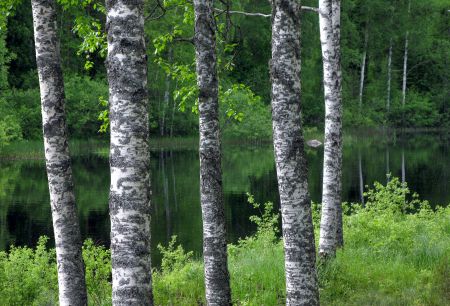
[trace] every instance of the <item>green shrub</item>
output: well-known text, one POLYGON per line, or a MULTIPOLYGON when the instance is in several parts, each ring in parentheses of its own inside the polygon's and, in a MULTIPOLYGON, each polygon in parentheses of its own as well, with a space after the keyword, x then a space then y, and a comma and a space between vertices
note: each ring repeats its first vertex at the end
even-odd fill
MULTIPOLYGON (((344 223, 345 247, 337 251, 336 257, 318 266, 321 301, 323 305, 450 305, 450 207, 432 210, 426 201, 422 201, 395 177, 386 185, 377 183, 365 194, 368 200, 365 207, 358 204, 344 205, 344 223)), ((228 247, 233 304, 238 305, 280 305, 284 303, 285 295, 283 244, 278 238, 279 218, 270 202, 260 206, 249 194, 249 203, 261 213, 250 218, 257 226, 256 233, 228 247)), ((57 302, 57 288, 55 252, 45 248, 46 238, 41 238, 36 249, 14 247, 8 252, 0 252, 0 295, 5 305, 51 305, 57 302)), ((156 305, 196 305, 205 304, 204 296, 203 267, 201 260, 194 259, 192 252, 187 252, 172 239, 167 247, 158 246, 163 255, 162 268, 153 270, 153 286, 156 305)), ((82 253, 86 264, 86 277, 90 305, 111 305, 111 271, 109 251, 86 240, 82 253)), ((313 204, 313 215, 317 238, 320 219, 320 205, 313 204)))

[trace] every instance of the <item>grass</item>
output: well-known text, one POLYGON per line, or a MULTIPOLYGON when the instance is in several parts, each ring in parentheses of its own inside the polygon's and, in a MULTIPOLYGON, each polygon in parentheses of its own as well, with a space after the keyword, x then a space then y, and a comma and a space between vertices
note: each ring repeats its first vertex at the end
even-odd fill
MULTIPOLYGON (((345 248, 338 250, 335 258, 318 266, 321 305, 450 305, 450 207, 431 209, 428 203, 411 194, 407 186, 394 178, 385 186, 377 183, 367 194, 367 202, 365 208, 357 204, 344 205, 345 216, 344 220, 345 248)), ((278 237, 277 215, 273 212, 271 203, 266 203, 261 216, 253 216, 252 221, 256 223, 258 230, 253 236, 243 239, 235 245, 229 245, 229 267, 231 278, 233 301, 234 305, 284 305, 284 276, 282 243, 278 237)), ((0 252, 0 305, 53 305, 57 299, 57 289, 54 251, 45 248, 46 239, 42 239, 35 250, 27 248, 12 248, 9 253, 0 252)), ((192 253, 186 251, 173 240, 167 247, 159 246, 163 256, 162 267, 153 271, 153 286, 156 305, 204 305, 203 267, 201 261, 193 257, 192 253)), ((111 305, 110 268, 109 251, 86 241, 84 249, 84 257, 87 268, 87 281, 91 305, 111 305)), ((315 205, 313 216, 316 226, 316 239, 318 236, 319 206, 315 205)), ((249 202, 255 206, 259 205, 249 196, 249 202)))

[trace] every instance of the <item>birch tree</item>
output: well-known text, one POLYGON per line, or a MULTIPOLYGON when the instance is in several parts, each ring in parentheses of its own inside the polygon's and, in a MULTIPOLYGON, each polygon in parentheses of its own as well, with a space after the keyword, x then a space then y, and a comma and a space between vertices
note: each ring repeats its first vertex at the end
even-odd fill
POLYGON ((361 62, 360 82, 359 91, 359 110, 361 113, 362 109, 362 105, 364 89, 365 75, 367 57, 368 39, 369 39, 368 26, 366 22, 366 26, 364 34, 364 44, 362 57, 361 62))
POLYGON ((53 223, 57 260, 59 295, 59 305, 87 305, 87 297, 81 247, 82 243, 76 207, 71 164, 68 143, 66 120, 64 105, 65 95, 60 53, 56 27, 57 23, 56 5, 54 0, 32 0, 32 5, 36 59, 39 78, 45 155, 53 223))
POLYGON ((323 78, 325 102, 325 132, 324 153, 323 176, 322 209, 322 215, 320 229, 319 254, 324 257, 332 256, 335 253, 337 246, 342 244, 343 238, 339 237, 340 243, 338 243, 338 231, 340 236, 342 235, 342 229, 338 230, 338 223, 341 227, 343 222, 338 222, 338 218, 342 218, 341 201, 342 151, 342 113, 341 90, 340 49, 340 0, 319 0, 319 12, 320 34, 322 48, 323 68, 323 78))
POLYGON ((392 61, 393 45, 393 41, 391 37, 389 45, 388 60, 387 75, 387 96, 386 107, 388 114, 390 110, 391 100, 391 93, 392 73, 392 61))
POLYGON ((203 248, 206 300, 208 305, 231 305, 231 299, 227 261, 226 226, 223 198, 220 141, 218 93, 217 63, 216 48, 215 25, 212 0, 194 0, 195 22, 195 35, 194 39, 196 54, 196 63, 197 83, 199 90, 198 102, 200 141, 199 149, 200 161, 200 187, 203 229, 203 248))
POLYGON ((148 139, 149 135, 147 97, 147 65, 144 33, 143 0, 107 0, 107 37, 108 43, 107 70, 109 85, 110 123, 110 166, 111 174, 110 197, 112 271, 112 305, 153 305, 150 247, 150 160, 148 139))
POLYGON ((300 14, 301 2, 294 0, 271 0, 272 8, 272 53, 271 66, 272 116, 274 149, 282 217, 282 226, 285 256, 286 300, 286 305, 319 305, 319 299, 317 277, 315 267, 315 243, 311 212, 311 204, 308 191, 307 172, 307 163, 304 148, 304 142, 301 125, 300 97, 301 93, 300 80, 300 14))
MULTIPOLYGON (((405 34, 404 56, 403 70, 402 89, 402 105, 404 108, 406 99, 407 83, 407 76, 408 70, 407 72, 408 60, 408 55, 409 35, 409 31, 407 30, 405 34)), ((411 1, 409 0, 408 3, 408 16, 410 15, 411 5, 411 1)))

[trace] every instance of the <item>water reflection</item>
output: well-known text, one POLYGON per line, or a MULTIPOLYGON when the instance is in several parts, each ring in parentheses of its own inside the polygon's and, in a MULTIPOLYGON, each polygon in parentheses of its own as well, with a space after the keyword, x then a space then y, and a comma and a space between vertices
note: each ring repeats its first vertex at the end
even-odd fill
MULTIPOLYGON (((364 185, 371 185, 375 180, 386 183, 386 172, 408 182, 409 186, 432 204, 447 204, 450 200, 449 178, 450 174, 449 140, 439 135, 416 135, 405 139, 387 140, 379 136, 349 139, 345 142, 343 160, 343 201, 363 202, 364 185)), ((167 244, 172 235, 176 235, 185 248, 200 255, 202 243, 201 234, 201 213, 199 201, 199 163, 196 148, 177 150, 160 149, 153 151, 151 157, 152 179, 152 238, 154 262, 158 263, 160 259, 156 247, 157 243, 167 244)), ((40 235, 52 236, 51 218, 45 168, 43 160, 0 160, 0 249, 6 249, 10 244, 23 245, 34 245, 40 235)), ((223 179, 229 242, 235 242, 238 238, 251 234, 255 228, 247 218, 256 212, 246 201, 246 192, 252 193, 257 201, 272 201, 278 209, 278 194, 272 147, 269 143, 261 146, 224 145, 223 160, 223 179)), ((107 156, 92 153, 87 155, 77 155, 72 159, 82 237, 91 237, 96 243, 108 245, 110 228, 108 210, 109 173, 107 156)), ((319 203, 321 199, 323 149, 307 149, 309 165, 309 186, 312 200, 319 203)))

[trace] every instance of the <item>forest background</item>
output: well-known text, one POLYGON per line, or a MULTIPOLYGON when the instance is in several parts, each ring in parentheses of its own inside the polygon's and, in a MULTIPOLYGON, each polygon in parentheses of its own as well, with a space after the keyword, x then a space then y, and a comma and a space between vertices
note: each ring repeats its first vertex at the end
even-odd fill
MULTIPOLYGON (((411 0, 409 9, 409 0, 345 0, 342 9, 342 50, 344 121, 344 127, 366 127, 445 128, 450 126, 450 68, 450 14, 447 0, 411 0), (406 37, 408 38, 406 80, 406 97, 403 106, 402 94, 406 37), (389 87, 389 57, 391 53, 391 83, 389 87)), ((271 52, 270 2, 261 0, 234 0, 230 1, 217 1, 217 18, 221 120, 224 137, 266 139, 271 138, 269 61, 271 52), (226 13, 227 4, 231 10, 262 13, 268 16, 251 16, 235 13, 226 13)), ((150 127, 153 136, 189 136, 198 134, 198 120, 196 102, 195 52, 192 44, 193 28, 193 6, 188 0, 149 0, 146 4, 146 26, 149 73, 150 127)), ((104 7, 101 0, 59 0, 58 25, 67 100, 66 107, 70 138, 108 138, 98 130, 108 131, 108 89, 104 59, 106 52, 104 7)), ((31 7, 28 1, 5 0, 0 5, 0 146, 19 139, 34 140, 42 138, 39 90, 34 49, 31 7)), ((302 106, 304 125, 323 130, 324 114, 322 75, 322 62, 317 13, 304 11, 302 23, 302 106)), ((305 0, 302 5, 317 6, 316 1, 305 0)))

